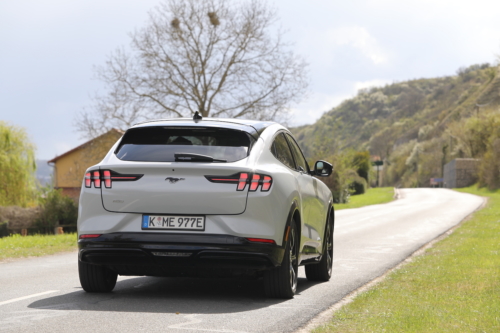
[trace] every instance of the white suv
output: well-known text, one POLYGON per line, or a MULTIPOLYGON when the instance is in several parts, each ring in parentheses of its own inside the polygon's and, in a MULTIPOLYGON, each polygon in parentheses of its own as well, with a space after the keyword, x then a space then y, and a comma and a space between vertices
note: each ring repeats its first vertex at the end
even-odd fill
POLYGON ((288 130, 277 123, 234 119, 205 119, 171 119, 146 122, 131 127, 113 147, 101 162, 87 170, 83 181, 78 215, 79 274, 82 287, 88 292, 109 292, 114 288, 118 275, 173 276, 249 276, 263 278, 266 294, 271 297, 292 298, 296 290, 298 265, 305 265, 308 280, 328 281, 332 270, 334 213, 331 190, 315 177, 328 177, 332 172, 332 165, 324 161, 316 161, 314 169, 310 169, 299 147, 288 130))

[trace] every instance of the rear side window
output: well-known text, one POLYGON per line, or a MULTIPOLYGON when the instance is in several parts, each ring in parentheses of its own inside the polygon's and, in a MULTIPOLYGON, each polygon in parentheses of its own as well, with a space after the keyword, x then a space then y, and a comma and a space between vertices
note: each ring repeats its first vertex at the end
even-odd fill
POLYGON ((272 145, 271 150, 274 156, 281 162, 291 169, 295 169, 295 165, 290 149, 286 140, 282 132, 276 136, 276 137, 272 145))
POLYGON ((297 168, 301 166, 304 172, 309 172, 309 170, 307 162, 303 156, 302 152, 297 144, 293 138, 288 134, 286 134, 291 149, 297 165, 297 168))
POLYGON ((215 159, 224 160, 228 162, 233 162, 247 157, 249 153, 254 140, 250 135, 245 132, 231 129, 219 128, 183 127, 142 127, 128 130, 125 134, 119 146, 115 152, 117 157, 122 160, 129 161, 175 162, 175 154, 197 154, 209 156, 215 159))

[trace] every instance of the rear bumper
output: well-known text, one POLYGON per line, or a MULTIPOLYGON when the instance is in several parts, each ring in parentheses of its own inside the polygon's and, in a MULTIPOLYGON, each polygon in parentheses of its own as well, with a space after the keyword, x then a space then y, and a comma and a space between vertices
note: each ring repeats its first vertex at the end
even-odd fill
POLYGON ((205 234, 201 235, 181 233, 176 234, 156 233, 132 233, 116 233, 104 234, 97 238, 78 240, 79 260, 86 263, 106 266, 122 275, 179 276, 223 275, 247 274, 251 272, 262 271, 280 265, 284 252, 284 247, 270 244, 251 243, 244 238, 227 235, 205 234))

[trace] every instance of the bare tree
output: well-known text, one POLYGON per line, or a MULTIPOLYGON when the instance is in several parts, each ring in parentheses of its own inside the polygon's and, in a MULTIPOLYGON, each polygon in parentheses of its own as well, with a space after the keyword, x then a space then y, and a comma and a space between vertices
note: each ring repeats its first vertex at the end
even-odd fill
POLYGON ((112 128, 124 129, 136 122, 150 118, 191 116, 198 111, 202 116, 259 119, 265 120, 278 119, 286 115, 290 103, 299 101, 307 87, 306 63, 291 51, 288 44, 283 41, 283 33, 274 26, 277 20, 276 13, 259 0, 251 0, 244 2, 224 0, 167 0, 150 12, 148 24, 143 28, 131 34, 131 51, 120 48, 111 55, 105 65, 96 68, 97 77, 105 83, 108 88, 107 94, 94 96, 92 108, 81 113, 76 122, 77 129, 88 137, 94 137, 112 128))

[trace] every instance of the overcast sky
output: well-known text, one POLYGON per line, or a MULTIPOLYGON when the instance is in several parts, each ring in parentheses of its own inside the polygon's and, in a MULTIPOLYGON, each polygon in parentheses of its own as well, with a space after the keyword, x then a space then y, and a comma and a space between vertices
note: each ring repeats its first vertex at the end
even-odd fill
MULTIPOLYGON (((316 0, 275 0, 274 5, 279 13, 281 26, 288 31, 287 38, 295 43, 294 50, 309 62, 310 78, 309 97, 301 103, 293 107, 293 125, 310 124, 344 99, 354 96, 359 88, 411 79, 453 75, 459 67, 484 62, 496 63, 496 54, 500 53, 500 0, 362 0, 358 1, 316 0)), ((50 159, 84 142, 74 128, 75 115, 91 102, 89 97, 104 87, 93 77, 93 66, 103 64, 107 56, 117 47, 129 45, 129 32, 144 25, 147 19, 147 12, 157 4, 159 0, 26 0, 0 1, 0 119, 26 129, 37 147, 37 158, 50 159)))

